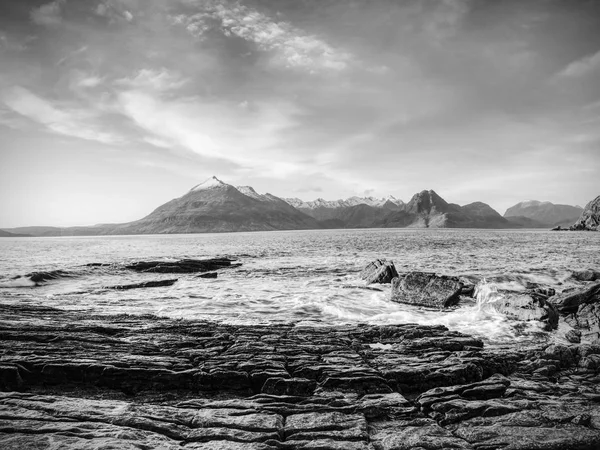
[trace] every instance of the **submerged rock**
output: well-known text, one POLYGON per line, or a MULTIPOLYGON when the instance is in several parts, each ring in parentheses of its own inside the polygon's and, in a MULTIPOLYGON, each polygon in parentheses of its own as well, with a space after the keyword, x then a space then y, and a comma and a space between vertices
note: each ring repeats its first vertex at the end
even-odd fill
POLYGON ((458 303, 463 289, 463 285, 457 277, 439 276, 433 273, 419 272, 409 272, 404 277, 392 279, 391 300, 395 302, 432 307, 441 308, 449 307, 458 303))
POLYGON ((104 289, 124 290, 135 289, 139 288, 162 287, 171 286, 176 283, 179 279, 169 279, 167 280, 160 280, 150 281, 139 283, 124 285, 119 285, 107 287, 104 289))
POLYGON ((190 259, 186 259, 175 261, 140 261, 124 266, 128 269, 138 272, 169 273, 186 273, 209 272, 223 268, 238 267, 242 264, 232 264, 234 260, 227 258, 217 258, 213 259, 199 260, 190 259))
MULTIPOLYGON (((47 281, 62 278, 69 277, 72 275, 66 271, 60 270, 54 270, 52 271, 44 271, 28 273, 23 277, 27 278, 34 283, 37 284, 47 281)), ((14 280, 22 278, 20 275, 13 278, 14 280)))
POLYGON ((397 272, 393 262, 380 259, 378 259, 368 264, 361 272, 360 277, 368 284, 377 283, 384 284, 391 283, 393 278, 398 277, 398 272, 397 272))
POLYGON ((496 300, 488 304, 497 311, 512 318, 523 321, 539 321, 544 323, 544 330, 549 331, 558 328, 559 315, 556 306, 548 301, 548 296, 534 290, 521 292, 513 291, 501 290, 496 292, 496 300))

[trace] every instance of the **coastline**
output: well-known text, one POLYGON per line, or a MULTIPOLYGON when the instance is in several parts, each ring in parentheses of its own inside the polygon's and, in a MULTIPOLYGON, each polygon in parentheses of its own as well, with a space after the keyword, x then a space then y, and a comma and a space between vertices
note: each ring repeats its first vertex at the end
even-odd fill
POLYGON ((0 304, 0 327, 2 359, 0 363, 0 402, 3 412, 0 440, 3 448, 23 448, 44 442, 56 446, 180 448, 207 449, 405 449, 422 446, 430 449, 455 448, 540 448, 597 448, 600 444, 600 345, 485 346, 481 340, 437 326, 406 325, 363 325, 310 328, 287 325, 243 326, 132 315, 104 316, 40 306, 0 304))

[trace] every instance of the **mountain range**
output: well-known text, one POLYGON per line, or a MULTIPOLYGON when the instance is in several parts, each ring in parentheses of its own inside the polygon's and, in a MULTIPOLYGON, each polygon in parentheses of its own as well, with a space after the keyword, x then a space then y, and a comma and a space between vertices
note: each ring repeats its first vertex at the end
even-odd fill
POLYGON ((259 194, 250 186, 233 186, 213 177, 205 182, 195 186, 182 196, 165 203, 140 220, 121 224, 104 224, 85 227, 24 227, 5 229, 4 233, 39 236, 80 235, 112 235, 225 232, 349 228, 524 228, 547 227, 569 222, 574 224, 581 212, 582 208, 534 201, 522 202, 508 209, 503 217, 486 203, 476 202, 462 206, 447 202, 432 190, 425 190, 415 194, 407 204, 392 196, 379 199, 371 197, 352 197, 345 200, 327 201, 322 199, 306 202, 296 198, 283 199, 270 194, 259 194))

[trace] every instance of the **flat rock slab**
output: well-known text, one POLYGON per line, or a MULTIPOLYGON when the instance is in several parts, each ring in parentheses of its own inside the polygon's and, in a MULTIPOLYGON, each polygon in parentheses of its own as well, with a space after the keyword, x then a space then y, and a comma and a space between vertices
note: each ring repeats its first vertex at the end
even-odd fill
POLYGON ((264 450, 289 449, 390 450, 420 448, 436 449, 585 449, 600 448, 600 345, 541 345, 519 348, 511 346, 488 348, 478 339, 437 326, 416 325, 313 327, 288 325, 238 326, 199 321, 179 321, 147 316, 93 316, 88 313, 36 306, 0 304, 0 407, 0 449, 53 448, 80 448, 249 449, 264 450))
POLYGON ((439 276, 433 273, 419 272, 409 272, 405 276, 392 279, 391 300, 396 302, 438 308, 445 308, 457 304, 464 285, 456 277, 439 276))

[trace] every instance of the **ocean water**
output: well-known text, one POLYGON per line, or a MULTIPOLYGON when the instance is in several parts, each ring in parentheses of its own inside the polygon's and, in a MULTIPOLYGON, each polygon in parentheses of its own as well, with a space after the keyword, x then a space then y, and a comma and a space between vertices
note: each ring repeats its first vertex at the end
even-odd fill
POLYGON ((353 323, 390 324, 400 323, 443 324, 451 329, 482 337, 489 343, 498 343, 558 338, 561 331, 546 334, 536 323, 519 323, 495 312, 489 305, 497 288, 522 290, 531 282, 561 290, 582 284, 571 277, 572 271, 590 268, 600 269, 600 233, 561 233, 545 231, 498 230, 455 230, 378 229, 374 230, 334 230, 178 235, 37 238, 0 238, 0 302, 5 303, 26 303, 88 311, 99 314, 152 314, 174 318, 203 319, 241 324, 291 322, 316 326, 353 323), (366 285, 357 275, 366 264, 377 257, 393 260, 399 272, 418 270, 462 277, 479 286, 477 298, 464 300, 458 307, 442 311, 394 303, 389 300, 389 285, 366 285), (220 270, 217 279, 202 279, 193 274, 171 274, 137 273, 123 268, 124 264, 144 260, 217 257, 227 256, 238 259, 240 267, 220 270), (119 291, 105 287, 171 278, 179 278, 173 286, 119 291), (64 277, 36 285, 23 275, 33 271, 64 270, 64 277), (110 264, 102 267, 87 267, 89 263, 110 264))

